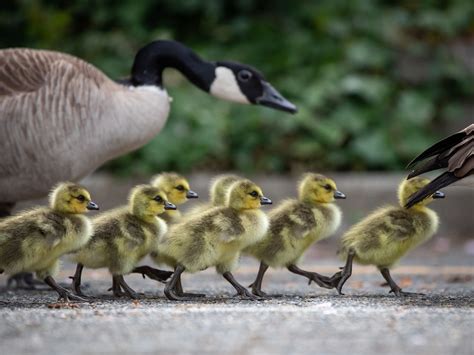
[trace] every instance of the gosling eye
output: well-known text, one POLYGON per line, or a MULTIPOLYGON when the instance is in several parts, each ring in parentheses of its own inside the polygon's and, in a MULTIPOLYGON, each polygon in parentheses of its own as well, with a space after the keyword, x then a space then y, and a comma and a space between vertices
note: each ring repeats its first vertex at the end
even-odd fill
POLYGON ((75 198, 81 202, 84 202, 85 200, 85 196, 84 195, 80 195, 75 198))
POLYGON ((162 196, 161 198, 159 195, 156 196, 152 199, 155 200, 157 202, 163 202, 162 196))
POLYGON ((185 189, 183 185, 179 185, 175 188, 180 191, 184 191, 185 189))
POLYGON ((253 191, 250 193, 248 194, 251 195, 251 196, 256 198, 257 196, 258 198, 258 194, 259 195, 257 191, 253 191))
POLYGON ((239 81, 244 82, 245 82, 249 81, 252 77, 252 73, 249 71, 244 69, 240 71, 239 71, 237 75, 239 81))
POLYGON ((332 189, 332 187, 328 184, 324 186, 324 189, 328 190, 326 191, 331 191, 332 189))

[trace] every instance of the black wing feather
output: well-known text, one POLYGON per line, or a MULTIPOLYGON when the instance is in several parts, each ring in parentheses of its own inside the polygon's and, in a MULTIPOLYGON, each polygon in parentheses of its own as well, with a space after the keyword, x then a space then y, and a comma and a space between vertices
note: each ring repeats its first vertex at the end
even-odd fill
POLYGON ((435 193, 436 191, 453 183, 461 179, 461 178, 457 177, 451 172, 445 172, 418 191, 411 196, 410 197, 405 205, 405 208, 409 208, 419 202, 435 193))

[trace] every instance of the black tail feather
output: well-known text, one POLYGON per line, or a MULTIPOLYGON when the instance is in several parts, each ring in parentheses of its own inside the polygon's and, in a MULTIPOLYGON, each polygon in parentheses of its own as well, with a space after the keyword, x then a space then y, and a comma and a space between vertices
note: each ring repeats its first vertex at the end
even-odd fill
POLYGON ((436 191, 441 189, 461 179, 455 176, 452 172, 445 172, 432 181, 427 185, 415 193, 410 197, 405 205, 405 208, 410 208, 414 205, 431 195, 435 193, 436 191))

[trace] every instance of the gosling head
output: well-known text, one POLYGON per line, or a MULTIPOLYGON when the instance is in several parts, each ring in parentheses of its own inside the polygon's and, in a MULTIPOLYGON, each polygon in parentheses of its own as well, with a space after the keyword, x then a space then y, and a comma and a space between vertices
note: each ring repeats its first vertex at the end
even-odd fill
POLYGON ((129 206, 132 214, 145 220, 153 220, 156 216, 165 212, 165 210, 175 210, 176 206, 168 201, 166 194, 158 188, 150 185, 138 185, 131 190, 129 197, 129 206))
POLYGON ((226 204, 227 192, 230 186, 237 181, 241 180, 242 178, 236 175, 221 175, 212 181, 210 191, 210 197, 211 203, 215 206, 225 206, 226 204))
POLYGON ((303 176, 298 186, 298 193, 300 201, 311 203, 330 203, 334 201, 334 199, 344 199, 347 197, 343 193, 337 190, 336 183, 331 179, 323 175, 314 173, 307 173, 303 175, 303 176))
POLYGON ((258 209, 263 205, 267 205, 272 204, 272 201, 268 198, 264 196, 262 190, 256 184, 249 180, 239 180, 230 186, 228 193, 227 200, 227 206, 239 210, 258 209))
POLYGON ((54 187, 49 197, 50 206, 53 210, 64 213, 77 214, 85 213, 88 210, 98 210, 99 208, 96 203, 92 202, 90 194, 84 187, 74 183, 68 182, 63 182, 54 187))
POLYGON ((182 204, 188 200, 186 199, 198 198, 198 194, 190 189, 190 186, 187 180, 182 176, 176 173, 162 173, 152 178, 151 184, 156 187, 163 191, 166 195, 171 203, 178 205, 182 204))
POLYGON ((402 207, 409 208, 414 208, 426 206, 430 203, 435 199, 444 198, 445 194, 440 191, 436 191, 431 195, 419 201, 413 201, 412 197, 419 191, 425 187, 430 183, 429 179, 419 176, 407 180, 403 180, 398 189, 398 196, 399 202, 402 207))

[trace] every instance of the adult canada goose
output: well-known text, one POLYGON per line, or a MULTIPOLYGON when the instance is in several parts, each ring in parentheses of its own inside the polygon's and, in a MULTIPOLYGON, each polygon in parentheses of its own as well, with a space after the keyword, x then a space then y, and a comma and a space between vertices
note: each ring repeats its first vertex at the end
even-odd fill
POLYGON ((15 202, 44 196, 56 182, 66 180, 79 180, 107 161, 138 148, 150 141, 162 128, 169 114, 171 100, 163 86, 162 73, 168 67, 175 68, 197 87, 219 98, 240 103, 261 105, 292 113, 296 113, 296 107, 271 86, 258 71, 247 65, 227 61, 210 62, 202 59, 190 49, 177 41, 159 40, 150 43, 139 50, 135 57, 129 80, 113 81, 93 65, 70 55, 53 51, 18 48, 0 50, 0 149, 2 156, 0 163, 0 213, 8 214, 15 202))
POLYGON ((425 198, 431 195, 436 191, 451 184, 463 185, 467 186, 474 187, 474 124, 471 124, 463 130, 445 138, 427 149, 408 164, 407 169, 413 169, 408 176, 408 180, 425 172, 446 168, 446 171, 431 182, 408 199, 406 207, 411 207, 425 198))

